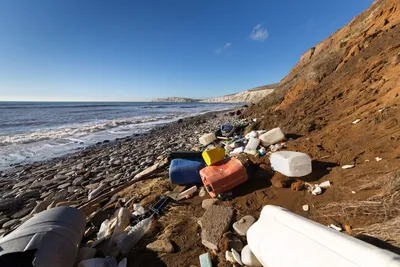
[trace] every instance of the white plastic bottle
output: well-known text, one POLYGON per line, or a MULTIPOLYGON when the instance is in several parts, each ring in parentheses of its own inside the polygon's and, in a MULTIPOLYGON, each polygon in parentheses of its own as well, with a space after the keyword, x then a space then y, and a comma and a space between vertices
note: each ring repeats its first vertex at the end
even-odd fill
POLYGON ((281 173, 289 177, 300 177, 308 175, 312 172, 312 167, 311 158, 306 154, 299 152, 285 151, 276 152, 271 154, 270 160, 272 169, 281 173))
POLYGON ((273 144, 277 143, 283 140, 285 137, 281 129, 278 127, 279 128, 275 128, 261 135, 259 138, 263 146, 268 147, 273 144))
POLYGON ((151 225, 152 221, 152 217, 145 219, 141 221, 133 227, 123 239, 117 244, 117 248, 121 253, 125 254, 129 252, 146 233, 149 229, 151 225))

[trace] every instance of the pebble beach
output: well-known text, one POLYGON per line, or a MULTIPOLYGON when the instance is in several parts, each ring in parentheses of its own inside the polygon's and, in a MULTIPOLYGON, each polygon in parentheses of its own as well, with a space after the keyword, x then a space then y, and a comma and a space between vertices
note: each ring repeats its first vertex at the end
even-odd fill
POLYGON ((216 131, 222 123, 234 123, 239 121, 233 112, 212 112, 201 115, 186 118, 155 128, 146 134, 129 136, 115 140, 105 140, 97 144, 59 158, 43 162, 39 162, 22 166, 18 166, 11 170, 0 173, 0 190, 1 194, 0 205, 0 233, 4 233, 17 227, 37 213, 43 210, 58 206, 69 206, 76 207, 86 202, 98 192, 110 186, 114 187, 129 182, 135 175, 164 158, 172 151, 194 151, 199 150, 198 138, 204 133, 216 131))

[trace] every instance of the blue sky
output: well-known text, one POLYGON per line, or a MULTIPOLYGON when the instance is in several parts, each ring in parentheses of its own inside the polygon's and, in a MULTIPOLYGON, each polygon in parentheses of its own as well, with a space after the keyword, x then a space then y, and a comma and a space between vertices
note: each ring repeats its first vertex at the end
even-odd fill
POLYGON ((373 0, 338 0, 334 1, 300 0, 151 0, 87 1, 83 0, 0 0, 0 100, 144 100, 156 97, 176 96, 202 98, 224 95, 279 81, 284 77, 297 62, 303 53, 349 22, 353 17, 367 8, 373 0))

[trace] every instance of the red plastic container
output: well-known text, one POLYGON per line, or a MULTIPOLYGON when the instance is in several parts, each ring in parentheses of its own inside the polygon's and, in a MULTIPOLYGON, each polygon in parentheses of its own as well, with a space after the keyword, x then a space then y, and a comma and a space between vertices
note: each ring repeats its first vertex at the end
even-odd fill
POLYGON ((241 162, 235 158, 229 158, 204 168, 200 171, 200 175, 203 183, 207 191, 211 197, 215 197, 219 194, 228 191, 241 184, 248 180, 247 174, 245 169, 241 162))

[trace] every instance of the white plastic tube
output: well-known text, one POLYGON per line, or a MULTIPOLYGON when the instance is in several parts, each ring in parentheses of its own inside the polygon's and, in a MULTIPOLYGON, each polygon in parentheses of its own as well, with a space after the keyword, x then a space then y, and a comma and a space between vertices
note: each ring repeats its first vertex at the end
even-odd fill
POLYGON ((378 248, 365 242, 339 232, 295 214, 283 208, 275 206, 268 205, 263 208, 259 220, 250 227, 247 233, 248 244, 251 250, 263 266, 274 267, 353 267, 400 267, 400 256, 389 251, 378 248))

